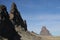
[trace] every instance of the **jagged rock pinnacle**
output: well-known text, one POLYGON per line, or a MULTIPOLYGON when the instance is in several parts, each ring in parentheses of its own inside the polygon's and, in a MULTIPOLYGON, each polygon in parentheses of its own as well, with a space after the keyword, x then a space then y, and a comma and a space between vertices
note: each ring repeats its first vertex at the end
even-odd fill
POLYGON ((0 5, 0 21, 2 19, 6 19, 4 18, 9 19, 9 17, 6 6, 2 5, 0 5))
POLYGON ((51 36, 51 35, 48 29, 44 26, 43 26, 41 30, 40 35, 45 36, 51 36))
POLYGON ((25 25, 24 21, 21 16, 18 10, 17 11, 17 7, 15 3, 12 3, 10 14, 10 19, 14 25, 19 26, 20 26, 26 30, 27 28, 27 26, 25 25))
POLYGON ((6 10, 6 6, 4 5, 0 5, 0 11, 6 10))
POLYGON ((11 9, 10 14, 8 14, 6 6, 2 5, 0 5, 0 40, 40 40, 42 38, 38 37, 37 36, 35 33, 30 33, 27 29, 27 25, 26 20, 23 20, 18 10, 17 11, 17 7, 15 3, 13 3, 11 9), (16 26, 17 25, 19 26, 16 26))
POLYGON ((27 30, 27 24, 25 19, 24 22, 25 30, 27 30))
POLYGON ((18 10, 17 11, 17 7, 15 3, 12 3, 10 14, 10 18, 14 23, 15 25, 19 25, 20 23, 18 22, 23 21, 21 16, 18 10))
POLYGON ((12 13, 16 11, 17 12, 18 12, 17 7, 15 3, 12 3, 11 7, 11 11, 9 12, 13 12, 12 13))
POLYGON ((4 38, 7 38, 9 40, 14 40, 18 39, 16 40, 20 40, 20 35, 18 35, 18 34, 15 30, 15 28, 11 21, 9 19, 9 14, 8 14, 6 6, 2 5, 0 5, 0 36, 4 38), (16 39, 15 39, 15 38, 16 38, 16 39))

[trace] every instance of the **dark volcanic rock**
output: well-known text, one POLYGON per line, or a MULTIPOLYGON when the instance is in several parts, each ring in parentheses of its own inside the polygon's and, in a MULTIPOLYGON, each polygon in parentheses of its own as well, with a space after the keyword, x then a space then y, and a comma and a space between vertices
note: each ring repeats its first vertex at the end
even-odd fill
POLYGON ((10 14, 10 19, 14 25, 18 26, 16 27, 21 26, 23 29, 24 27, 25 32, 27 29, 27 27, 24 22, 18 10, 17 11, 17 7, 15 3, 12 3, 10 14))
POLYGON ((19 26, 21 21, 21 24, 23 20, 19 12, 18 11, 15 3, 12 3, 10 14, 10 19, 12 20, 13 24, 18 26, 18 24, 19 26), (11 15, 12 15, 12 16, 11 17, 11 15))
POLYGON ((24 24, 25 28, 24 26, 25 30, 27 30, 27 25, 26 20, 24 20, 24 24))
POLYGON ((20 40, 21 35, 20 37, 17 32, 16 33, 15 28, 11 21, 10 22, 9 17, 6 7, 4 5, 0 5, 0 36, 8 39, 9 40, 20 40))
POLYGON ((30 33, 27 29, 27 25, 26 20, 23 20, 18 10, 17 9, 15 2, 14 4, 13 2, 10 13, 9 15, 6 8, 4 5, 0 5, 0 40, 40 40, 42 38, 38 37, 35 33, 30 33))
POLYGON ((45 36, 51 36, 50 31, 49 33, 49 29, 48 31, 47 29, 44 25, 41 30, 40 35, 45 36))

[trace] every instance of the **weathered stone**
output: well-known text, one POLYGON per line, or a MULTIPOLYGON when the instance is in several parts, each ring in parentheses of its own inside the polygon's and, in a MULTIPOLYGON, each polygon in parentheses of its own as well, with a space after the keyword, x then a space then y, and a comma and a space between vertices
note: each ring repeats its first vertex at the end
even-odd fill
POLYGON ((24 20, 24 24, 25 28, 24 26, 26 32, 27 28, 27 25, 26 20, 24 20))
POLYGON ((43 26, 41 30, 40 35, 45 36, 51 36, 51 35, 48 29, 44 26, 43 26))
POLYGON ((13 3, 11 9, 10 14, 8 14, 6 7, 4 5, 0 5, 0 40, 40 40, 42 38, 39 37, 34 33, 29 32, 27 29, 27 25, 26 20, 23 20, 19 12, 18 11, 15 3, 13 3))
POLYGON ((9 17, 8 12, 5 10, 7 10, 5 6, 4 5, 0 5, 0 20, 4 20, 5 18, 8 19, 9 17))
POLYGON ((10 14, 10 19, 14 25, 17 25, 17 28, 20 24, 23 29, 24 27, 24 30, 27 30, 27 27, 24 22, 18 10, 17 11, 17 7, 15 3, 12 3, 10 14))
POLYGON ((5 6, 4 5, 0 5, 0 36, 4 38, 7 38, 9 40, 20 40, 20 36, 21 38, 20 34, 19 36, 15 29, 14 25, 12 23, 9 19, 9 15, 5 6))
POLYGON ((14 25, 21 25, 19 24, 23 22, 21 21, 23 21, 21 16, 17 9, 16 4, 14 3, 12 3, 10 14, 10 18, 14 23, 14 25), (12 16, 11 17, 11 15, 12 15, 12 16))

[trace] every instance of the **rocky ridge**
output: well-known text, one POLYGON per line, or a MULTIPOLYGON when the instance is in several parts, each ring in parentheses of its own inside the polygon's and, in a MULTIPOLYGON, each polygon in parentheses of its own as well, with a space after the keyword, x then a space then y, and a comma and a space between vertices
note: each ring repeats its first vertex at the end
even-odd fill
POLYGON ((51 32, 50 34, 49 30, 47 30, 45 26, 43 26, 41 31, 40 34, 40 35, 33 32, 34 31, 30 32, 27 30, 27 24, 26 20, 23 20, 20 13, 17 8, 16 4, 14 3, 12 3, 10 12, 9 14, 5 5, 0 5, 0 40, 60 40, 60 37, 55 37, 51 36, 51 32))
POLYGON ((15 3, 12 3, 11 9, 9 14, 7 11, 7 9, 5 5, 0 5, 0 40, 40 40, 40 36, 39 38, 38 36, 33 34, 27 30, 27 25, 26 20, 23 20, 20 14, 20 12, 19 12, 15 3))

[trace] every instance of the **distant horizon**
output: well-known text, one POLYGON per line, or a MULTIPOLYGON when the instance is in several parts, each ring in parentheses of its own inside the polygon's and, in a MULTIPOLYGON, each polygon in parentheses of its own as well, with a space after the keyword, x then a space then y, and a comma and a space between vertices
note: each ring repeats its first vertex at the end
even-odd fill
POLYGON ((14 0, 0 0, 0 6, 2 4, 6 6, 7 7, 7 11, 10 12, 11 5, 14 1, 16 3, 18 10, 20 13, 23 19, 27 21, 27 27, 30 32, 33 31, 38 34, 40 33, 42 26, 46 26, 46 27, 50 32, 52 35, 56 36, 60 36, 60 0, 18 0, 20 1, 14 0))

